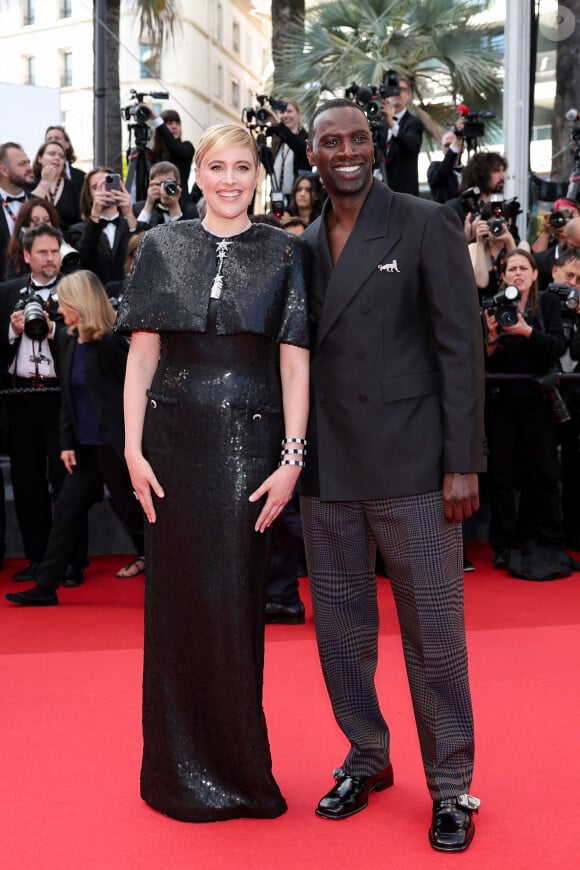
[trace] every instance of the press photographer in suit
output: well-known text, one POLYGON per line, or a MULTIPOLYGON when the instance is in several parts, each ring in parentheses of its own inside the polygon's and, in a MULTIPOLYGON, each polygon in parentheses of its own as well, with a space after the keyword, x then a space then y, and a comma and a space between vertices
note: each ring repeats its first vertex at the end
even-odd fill
POLYGON ((406 77, 399 77, 400 94, 385 98, 381 102, 381 110, 386 128, 386 135, 384 143, 384 155, 387 183, 391 190, 419 196, 418 173, 418 157, 421 149, 423 130, 423 123, 408 111, 407 106, 411 98, 411 85, 406 77))
MULTIPOLYGON (((15 580, 34 580, 37 564, 43 559, 52 523, 52 496, 56 496, 63 482, 65 471, 60 459, 59 430, 60 395, 55 389, 59 387, 56 332, 64 327, 58 308, 56 288, 59 279, 61 232, 51 225, 42 222, 28 229, 23 241, 25 262, 30 266, 30 274, 0 285, 0 349, 3 370, 9 385, 21 389, 21 393, 9 397, 8 412, 8 435, 14 503, 26 557, 31 561, 28 567, 14 575, 15 580), (24 392, 35 387, 38 392, 24 392)), ((78 577, 86 563, 86 534, 79 544, 74 563, 68 572, 70 578, 78 577)))
POLYGON ((480 802, 468 795, 473 767, 474 741, 464 622, 461 522, 479 508, 477 472, 483 470, 483 357, 477 293, 461 226, 455 214, 445 206, 395 193, 373 177, 374 145, 365 112, 348 100, 333 100, 317 108, 311 121, 308 152, 329 194, 320 218, 302 234, 312 252, 311 314, 315 330, 311 371, 312 394, 307 463, 301 481, 301 505, 308 567, 321 664, 337 721, 351 746, 335 775, 336 784, 317 806, 317 815, 340 820, 366 808, 369 794, 393 785, 389 729, 381 713, 374 681, 378 648, 378 617, 375 558, 377 546, 386 565, 396 603, 427 785, 434 804, 429 839, 435 849, 458 852, 468 847, 474 832, 472 816, 480 802))
POLYGON ((180 182, 179 170, 174 164, 168 161, 162 161, 151 166, 150 174, 146 200, 138 202, 133 205, 133 211, 137 218, 138 222, 151 228, 164 223, 197 218, 198 212, 196 205, 190 201, 182 202, 181 197, 182 190, 180 182))

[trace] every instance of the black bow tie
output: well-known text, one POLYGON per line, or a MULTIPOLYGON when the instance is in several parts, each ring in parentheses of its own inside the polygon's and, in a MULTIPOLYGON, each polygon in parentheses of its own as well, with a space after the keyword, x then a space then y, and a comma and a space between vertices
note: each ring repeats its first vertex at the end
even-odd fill
POLYGON ((17 202, 24 203, 26 198, 25 195, 26 194, 22 194, 18 196, 12 196, 8 195, 5 201, 8 203, 13 202, 17 202))
POLYGON ((41 291, 52 290, 56 285, 58 281, 58 275, 52 282, 44 285, 37 285, 30 278, 29 285, 29 291, 30 295, 37 293, 41 291))
POLYGON ((103 229, 109 225, 113 225, 118 226, 120 218, 120 216, 110 219, 101 217, 99 220, 99 224, 103 229))

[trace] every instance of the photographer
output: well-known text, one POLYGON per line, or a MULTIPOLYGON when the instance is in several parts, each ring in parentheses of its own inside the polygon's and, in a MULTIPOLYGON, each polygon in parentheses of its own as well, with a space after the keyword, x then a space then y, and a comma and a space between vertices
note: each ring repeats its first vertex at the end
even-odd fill
POLYGON ((151 168, 146 200, 133 204, 133 211, 139 223, 147 225, 151 228, 159 224, 168 223, 184 219, 192 219, 198 217, 197 207, 191 202, 181 203, 181 197, 182 191, 178 167, 168 161, 160 161, 151 168))
MULTIPOLYGON (((500 288, 503 279, 507 254, 516 248, 516 242, 510 229, 509 218, 505 218, 505 211, 503 203, 489 203, 483 205, 480 214, 473 218, 471 225, 476 238, 468 247, 474 271, 476 283, 479 291, 485 291, 486 296, 493 296, 500 288)), ((528 249, 528 242, 523 242, 519 248, 528 249)))
POLYGON ((104 284, 123 278, 128 243, 132 233, 148 229, 148 225, 140 224, 133 213, 130 195, 119 177, 107 168, 97 167, 89 172, 86 176, 81 194, 81 211, 85 220, 71 227, 69 233, 71 245, 80 252, 82 267, 94 272, 104 284), (117 189, 106 189, 111 181, 117 185, 117 189))
POLYGON ((463 150, 463 140, 461 133, 465 124, 465 118, 460 116, 452 129, 445 132, 442 137, 441 147, 444 157, 443 161, 432 161, 427 170, 427 178, 431 192, 431 198, 434 202, 443 203, 458 196, 459 186, 461 180, 462 168, 461 161, 463 150))
POLYGON ((180 198, 182 202, 189 199, 188 193, 189 177, 195 151, 193 144, 188 140, 181 140, 182 128, 181 120, 177 111, 169 109, 157 114, 151 106, 144 103, 139 103, 138 107, 148 112, 154 130, 151 150, 153 155, 154 163, 162 162, 170 162, 177 166, 179 174, 179 181, 181 189, 180 198))
MULTIPOLYGON (((580 501, 578 497, 580 490, 580 383, 572 381, 563 383, 560 389, 571 418, 568 422, 559 427, 561 474, 562 506, 566 546, 576 550, 580 550, 580 501)), ((580 369, 580 337, 578 316, 580 309, 570 307, 574 300, 574 293, 580 294, 580 249, 568 248, 560 253, 559 259, 552 269, 552 284, 548 285, 552 292, 557 292, 560 299, 564 329, 569 345, 569 351, 560 360, 561 371, 578 373, 580 369)))
POLYGON ((306 148, 307 132, 301 127, 302 113, 299 105, 296 100, 290 98, 279 101, 286 104, 286 108, 282 109, 278 115, 271 109, 262 108, 262 114, 264 118, 270 125, 269 130, 275 136, 272 148, 274 159, 274 174, 275 184, 272 188, 285 194, 285 203, 289 201, 296 178, 300 172, 311 174, 311 167, 306 155, 306 148))
POLYGON ((418 157, 422 146, 423 124, 419 119, 408 111, 407 106, 411 98, 411 86, 409 80, 399 76, 399 94, 382 99, 380 108, 386 128, 386 137, 384 141, 382 158, 385 163, 387 183, 391 190, 419 196, 418 173, 418 157))
MULTIPOLYGON (((496 152, 476 152, 470 159, 463 170, 459 197, 447 201, 447 205, 453 208, 457 213, 463 225, 466 238, 468 243, 475 241, 475 229, 472 223, 480 210, 482 204, 490 202, 492 197, 503 198, 507 165, 507 158, 496 152)), ((516 245, 519 239, 515 237, 516 245)))
POLYGON ((546 290, 548 286, 553 279, 553 269, 558 263, 563 252, 564 251, 571 248, 580 248, 580 218, 571 218, 564 226, 559 233, 558 240, 556 244, 534 255, 536 260, 539 273, 539 283, 540 291, 546 290))
MULTIPOLYGON (((60 460, 59 427, 58 357, 55 340, 57 331, 64 328, 58 310, 57 283, 60 276, 62 234, 48 223, 41 222, 29 229, 23 240, 24 259, 31 273, 3 284, 0 307, 0 349, 3 371, 8 374, 8 383, 20 391, 10 397, 8 431, 11 472, 15 508, 26 557, 31 561, 28 567, 14 575, 15 580, 32 580, 37 566, 44 556, 51 527, 52 497, 56 497, 64 478, 65 471, 60 460)), ((78 556, 67 571, 73 580, 81 575, 86 562, 86 535, 78 543, 78 556)))
POLYGON ((571 219, 580 217, 580 212, 576 203, 567 199, 558 199, 553 204, 551 210, 546 212, 543 217, 543 225, 539 234, 531 245, 531 249, 534 254, 544 251, 557 244, 563 228, 571 219))
POLYGON ((505 267, 505 287, 516 287, 519 297, 513 304, 498 299, 496 304, 483 301, 486 359, 488 373, 527 374, 537 377, 518 381, 488 381, 485 408, 486 430, 489 448, 488 477, 491 514, 489 541, 495 552, 494 569, 508 568, 513 575, 534 579, 546 579, 569 574, 570 559, 563 551, 564 543, 560 494, 557 424, 547 397, 537 379, 553 371, 566 348, 559 299, 552 293, 538 294, 536 261, 528 251, 517 249, 507 253, 505 267), (516 477, 526 506, 525 517, 516 510, 515 487, 516 477))

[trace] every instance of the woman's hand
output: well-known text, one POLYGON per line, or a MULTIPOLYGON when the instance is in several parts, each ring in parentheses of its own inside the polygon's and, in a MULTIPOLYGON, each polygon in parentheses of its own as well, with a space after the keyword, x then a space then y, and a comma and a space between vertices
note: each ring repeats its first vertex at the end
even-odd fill
POLYGON ((484 245, 489 240, 491 235, 487 221, 483 220, 481 216, 477 216, 473 221, 472 225, 475 236, 475 241, 479 244, 484 245))
POLYGON ((147 519, 149 523, 156 523, 156 516, 151 491, 153 491, 157 497, 163 498, 165 494, 159 482, 156 477, 150 464, 141 454, 138 455, 126 456, 126 460, 134 491, 135 496, 140 503, 147 519))
POLYGON ((66 470, 69 474, 73 474, 74 469, 77 465, 75 451, 73 450, 62 450, 60 456, 61 460, 65 466, 66 470))
POLYGON ((527 338, 529 338, 532 333, 533 329, 525 320, 521 312, 517 311, 517 322, 512 326, 504 326, 503 331, 508 334, 517 335, 521 335, 527 338))
POLYGON ((490 343, 495 343, 499 336, 499 330, 498 326, 497 321, 494 315, 490 314, 488 310, 484 310, 485 317, 487 326, 487 336, 486 341, 490 343))
POLYGON ((301 470, 300 466, 281 466, 262 483, 249 497, 249 501, 254 502, 267 493, 267 498, 255 525, 255 531, 263 533, 273 522, 281 512, 292 496, 301 470))
POLYGON ((41 181, 47 183, 52 188, 56 183, 60 177, 62 173, 62 169, 51 164, 45 164, 41 170, 41 181))

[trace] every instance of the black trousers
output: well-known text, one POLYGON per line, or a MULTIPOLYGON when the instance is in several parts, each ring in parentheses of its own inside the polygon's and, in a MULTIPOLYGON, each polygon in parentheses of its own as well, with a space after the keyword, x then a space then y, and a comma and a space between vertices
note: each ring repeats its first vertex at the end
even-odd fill
POLYGON ((548 403, 539 395, 537 401, 510 399, 509 394, 499 399, 488 397, 486 401, 486 431, 489 445, 488 478, 491 513, 489 539, 494 551, 504 551, 522 544, 527 540, 556 549, 563 549, 564 543, 560 488, 560 467, 558 453, 557 425, 552 418, 548 403), (522 509, 518 517, 515 493, 516 488, 522 492, 522 509))
POLYGON ((66 473, 63 463, 60 459, 59 424, 60 397, 58 393, 24 394, 11 397, 9 441, 11 472, 15 509, 26 557, 35 562, 41 561, 45 553, 52 523, 52 499, 58 495, 66 473))
POLYGON ((72 474, 67 474, 54 508, 53 524, 46 555, 36 573, 36 582, 40 585, 55 590, 58 586, 66 565, 71 561, 76 545, 75 541, 86 520, 87 514, 92 504, 100 499, 104 482, 109 489, 113 508, 133 541, 137 555, 144 555, 144 519, 142 510, 135 498, 126 464, 112 446, 82 446, 77 453, 77 466, 72 474))
POLYGON ((274 522, 270 576, 268 587, 268 601, 289 605, 296 604, 300 601, 298 575, 300 557, 304 555, 304 546, 299 501, 299 497, 295 494, 274 522))

